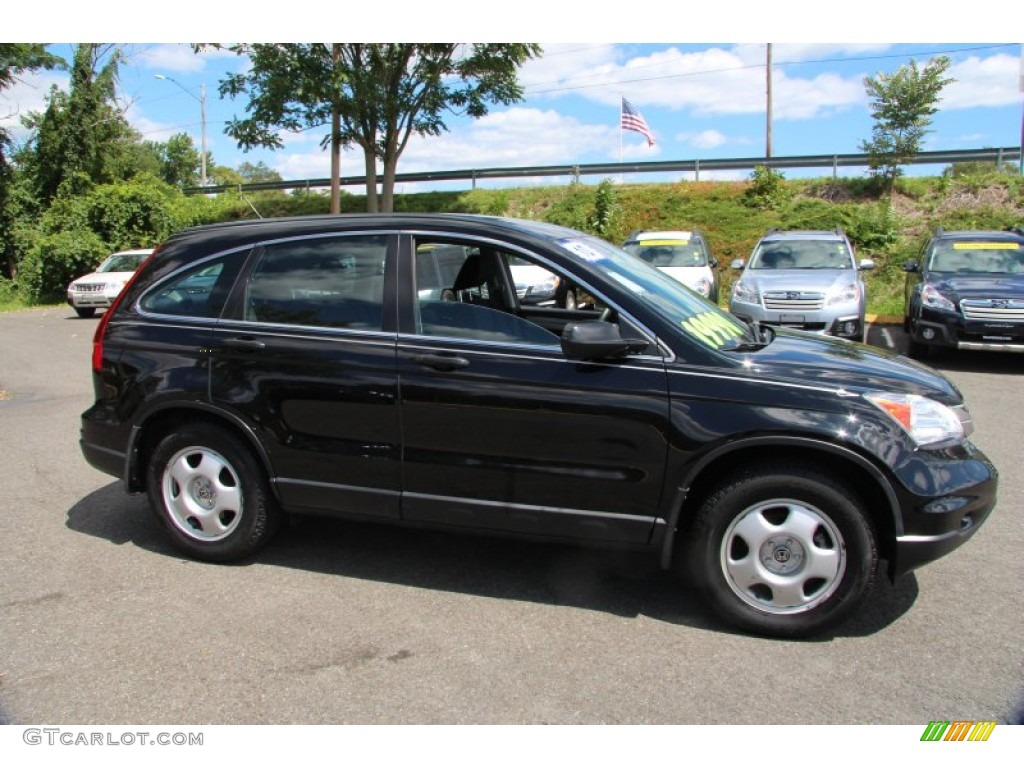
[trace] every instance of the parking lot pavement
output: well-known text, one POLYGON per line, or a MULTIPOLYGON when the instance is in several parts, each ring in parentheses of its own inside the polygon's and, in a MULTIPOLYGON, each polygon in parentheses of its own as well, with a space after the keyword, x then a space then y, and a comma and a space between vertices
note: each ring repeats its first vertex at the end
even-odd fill
MULTIPOLYGON (((142 498, 125 496, 117 482, 85 465, 77 446, 79 414, 91 402, 90 343, 96 320, 80 320, 63 308, 0 315, 0 387, 11 395, 0 403, 0 570, 0 704, 12 723, 867 723, 922 724, 938 719, 1009 720, 1015 716, 1023 684, 1020 544, 1024 541, 1020 438, 1024 428, 1018 355, 941 359, 937 363, 963 391, 973 411, 977 442, 1002 471, 999 507, 967 546, 912 575, 877 585, 864 611, 827 638, 804 642, 766 640, 730 632, 646 557, 312 519, 291 528, 255 559, 228 567, 190 561, 173 552, 142 498)), ((900 330, 873 326, 870 341, 899 348, 900 330)))

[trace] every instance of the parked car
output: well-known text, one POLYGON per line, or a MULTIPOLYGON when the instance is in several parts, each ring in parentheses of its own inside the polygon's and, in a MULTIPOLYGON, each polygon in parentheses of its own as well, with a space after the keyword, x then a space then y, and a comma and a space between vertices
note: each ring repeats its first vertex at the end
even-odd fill
POLYGON ((288 514, 311 514, 641 550, 682 573, 728 621, 753 632, 795 637, 826 631, 847 616, 868 592, 882 558, 893 578, 955 549, 977 532, 996 502, 997 471, 968 438, 973 424, 959 390, 941 374, 884 351, 836 339, 743 323, 658 270, 598 238, 549 224, 481 216, 392 214, 309 217, 231 223, 187 230, 170 238, 128 285, 95 329, 92 362, 95 402, 81 417, 81 449, 89 464, 123 480, 127 491, 148 494, 150 505, 177 548, 192 557, 219 562, 247 557, 268 543, 288 514), (574 310, 523 303, 515 290, 512 266, 523 260, 585 290, 594 303, 574 310))
POLYGON ((719 296, 716 268, 719 262, 711 256, 707 243, 700 231, 648 231, 640 230, 632 233, 623 244, 623 249, 662 271, 686 286, 717 304, 719 296))
POLYGON ((67 287, 67 302, 81 318, 92 317, 97 309, 109 308, 126 283, 138 268, 153 251, 153 249, 135 249, 116 252, 105 259, 95 271, 73 281, 67 287))
POLYGON ((905 287, 904 326, 910 338, 910 355, 920 357, 939 349, 984 350, 1024 352, 1024 228, 1008 231, 936 231, 925 246, 918 259, 903 264, 907 273, 905 287))
POLYGON ((831 231, 771 230, 758 242, 746 264, 740 258, 732 262, 731 268, 743 270, 732 291, 728 310, 743 320, 862 340, 865 332, 866 288, 859 272, 875 268, 874 261, 867 259, 855 261, 853 248, 842 229, 831 231))

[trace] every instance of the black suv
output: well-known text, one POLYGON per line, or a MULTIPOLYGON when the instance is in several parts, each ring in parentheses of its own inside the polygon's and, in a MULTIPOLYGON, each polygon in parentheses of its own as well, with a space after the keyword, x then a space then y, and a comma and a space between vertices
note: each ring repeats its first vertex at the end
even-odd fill
POLYGON ((541 223, 478 216, 409 214, 316 217, 231 223, 187 230, 162 244, 96 327, 92 362, 96 403, 83 414, 81 448, 92 466, 121 478, 128 492, 144 492, 177 547, 194 557, 220 562, 247 556, 268 542, 287 514, 314 514, 646 550, 683 572, 727 619, 750 631, 787 636, 811 635, 835 624, 864 597, 883 557, 893 577, 955 549, 973 535, 995 504, 997 472, 967 437, 972 425, 958 389, 936 372, 859 343, 742 323, 655 269, 600 239, 541 223), (533 264, 587 293, 587 304, 571 309, 522 303, 516 292, 511 265, 533 264))
POLYGON ((1024 352, 1024 228, 1010 231, 936 231, 916 260, 903 264, 907 275, 905 287, 904 327, 910 336, 910 355, 924 356, 934 349, 955 349, 1024 352))

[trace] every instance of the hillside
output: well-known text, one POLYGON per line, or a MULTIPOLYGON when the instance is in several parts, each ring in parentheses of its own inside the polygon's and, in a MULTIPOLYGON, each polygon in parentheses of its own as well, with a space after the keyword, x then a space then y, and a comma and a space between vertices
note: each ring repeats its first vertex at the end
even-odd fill
MULTIPOLYGON (((828 229, 843 227, 862 258, 874 258, 879 268, 867 274, 870 313, 898 314, 902 313, 903 263, 916 256, 929 234, 938 226, 948 230, 1024 227, 1024 186, 1020 176, 983 167, 937 177, 902 179, 891 197, 879 197, 866 179, 787 180, 770 171, 743 182, 615 183, 607 180, 598 185, 577 184, 512 189, 425 193, 396 196, 396 211, 469 212, 544 220, 591 232, 620 244, 633 229, 702 229, 720 264, 724 303, 735 274, 727 266, 734 258, 746 258, 759 237, 768 229, 828 229)), ((327 201, 321 196, 265 196, 252 199, 262 215, 291 215, 326 211, 327 201)), ((365 211, 363 196, 343 196, 343 211, 365 211)), ((253 215, 248 206, 237 211, 242 215, 253 215)))

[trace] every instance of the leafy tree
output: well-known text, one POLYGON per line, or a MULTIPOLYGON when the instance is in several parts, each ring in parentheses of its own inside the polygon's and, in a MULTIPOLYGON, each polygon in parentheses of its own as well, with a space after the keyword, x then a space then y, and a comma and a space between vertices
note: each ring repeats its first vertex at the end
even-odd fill
POLYGON ((246 162, 240 164, 237 170, 239 174, 245 181, 244 183, 255 183, 284 181, 278 172, 268 167, 262 160, 255 164, 256 165, 246 162))
POLYGON ((167 183, 178 187, 195 186, 198 182, 200 177, 201 155, 194 145, 190 136, 185 133, 180 133, 170 137, 162 148, 161 157, 161 178, 167 183))
POLYGON ((516 71, 523 62, 541 53, 537 44, 334 44, 260 44, 228 46, 238 54, 250 56, 252 66, 246 72, 230 75, 220 85, 221 96, 248 96, 248 118, 229 121, 226 131, 242 148, 282 146, 280 130, 297 131, 331 125, 322 145, 332 148, 332 213, 339 210, 338 170, 341 147, 355 144, 364 152, 368 211, 393 211, 396 164, 412 135, 434 136, 446 130, 445 113, 460 111, 477 118, 487 114, 489 103, 512 104, 523 98, 516 71), (377 192, 379 160, 383 173, 380 199, 377 192))
POLYGON ((873 177, 883 185, 884 189, 891 192, 894 183, 901 173, 900 167, 920 152, 922 141, 929 129, 942 89, 954 80, 943 76, 951 64, 947 57, 941 56, 929 61, 922 70, 914 60, 891 73, 880 73, 873 77, 865 78, 864 83, 870 102, 872 116, 875 120, 871 140, 861 142, 861 149, 870 155, 869 166, 873 177))
POLYGON ((35 131, 31 144, 34 153, 28 158, 26 170, 34 180, 39 198, 45 202, 53 199, 63 180, 76 173, 84 174, 95 183, 105 183, 132 176, 136 170, 125 159, 125 150, 139 143, 139 136, 128 124, 115 101, 115 91, 121 55, 116 47, 103 44, 81 44, 76 47, 71 68, 70 91, 66 93, 55 88, 51 90, 45 112, 30 114, 23 122, 35 131))
MULTIPOLYGON (((43 43, 0 43, 0 92, 10 88, 23 74, 43 69, 53 69, 64 65, 63 59, 47 52, 43 43)), ((3 271, 9 277, 14 277, 16 273, 16 251, 10 235, 15 225, 9 203, 12 186, 14 182, 14 174, 8 159, 8 153, 11 143, 10 132, 0 124, 0 254, 2 258, 3 271)), ((13 116, 8 114, 0 116, 5 118, 13 116)))

